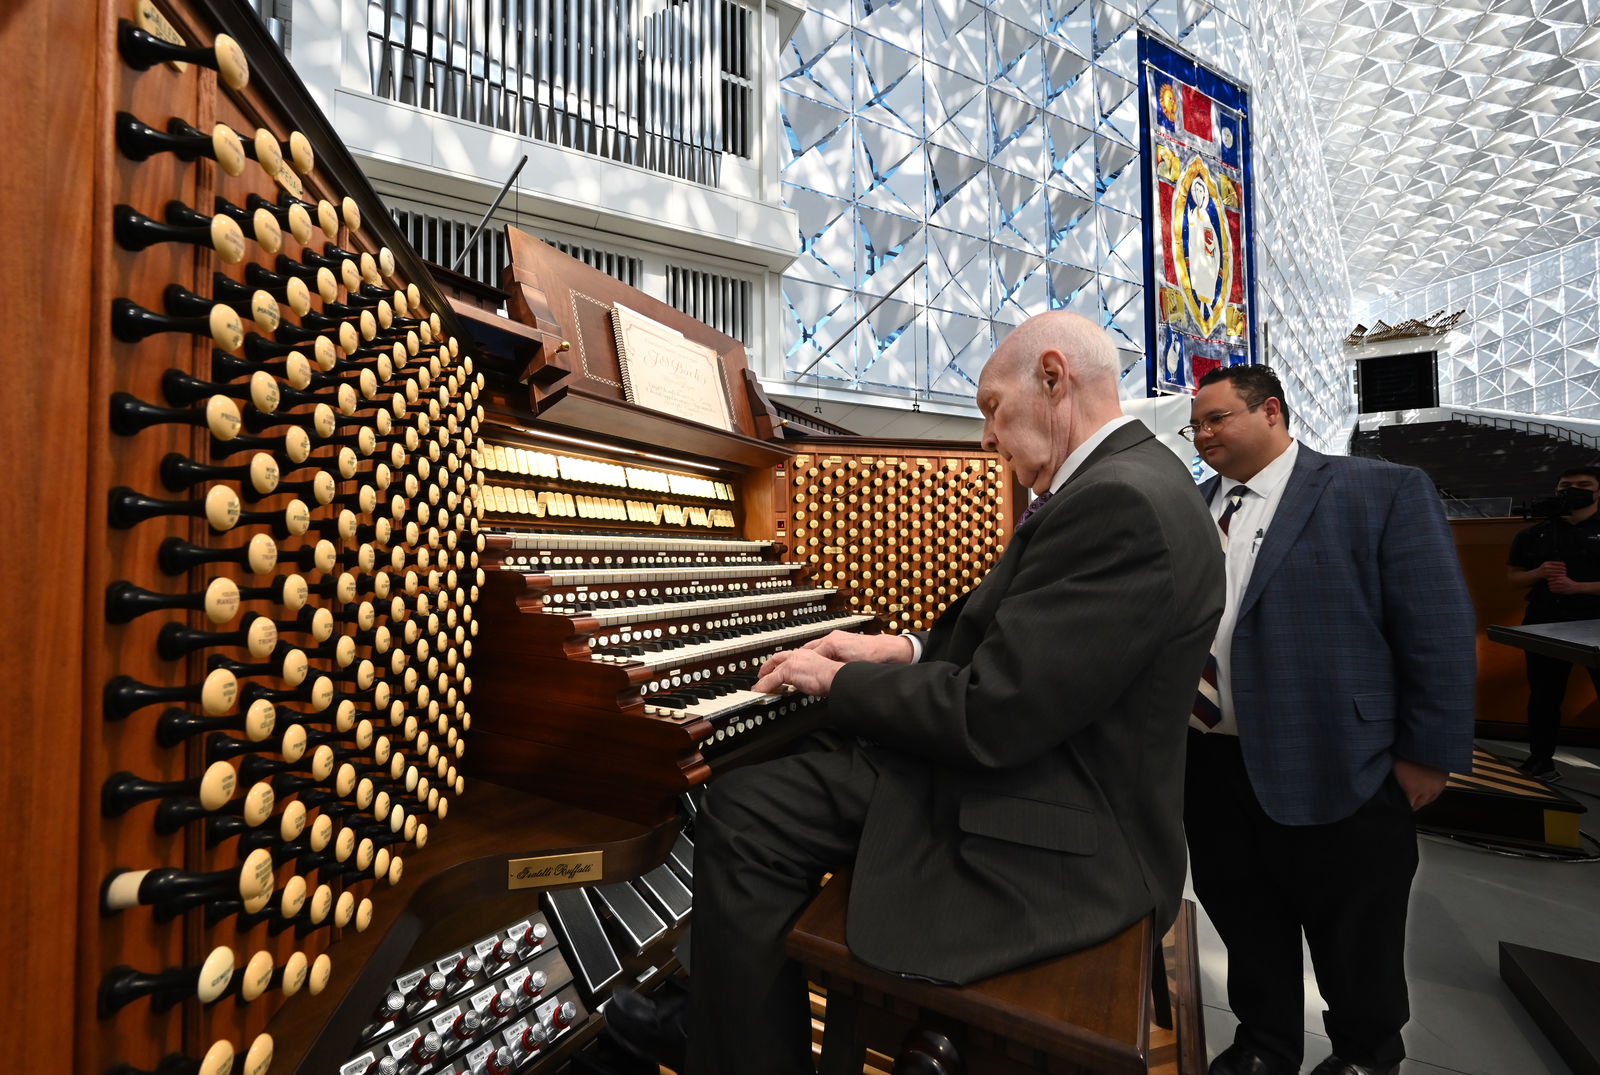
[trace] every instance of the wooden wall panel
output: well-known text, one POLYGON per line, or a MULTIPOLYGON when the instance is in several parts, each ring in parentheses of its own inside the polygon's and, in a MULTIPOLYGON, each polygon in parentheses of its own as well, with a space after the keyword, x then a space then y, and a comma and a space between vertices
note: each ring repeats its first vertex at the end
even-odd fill
POLYGON ((7 776, 0 784, 0 815, 6 819, 5 859, 10 880, 0 891, 0 947, 9 955, 9 995, 36 998, 38 1002, 7 1004, 0 1025, 15 1071, 61 1070, 72 1062, 76 875, 81 712, 80 682, 66 671, 81 663, 87 415, 81 405, 89 377, 89 234, 95 209, 94 166, 100 135, 96 121, 97 84, 89 78, 65 94, 50 74, 61 69, 93 71, 97 44, 97 5, 23 0, 0 12, 0 99, 6 102, 0 124, 6 146, 49 146, 49 153, 18 152, 0 173, 0 214, 7 231, 0 273, 7 337, 7 392, 13 412, 0 426, 6 493, 0 500, 0 557, 14 573, 10 593, 20 604, 0 621, 8 704, 0 735, 7 776))

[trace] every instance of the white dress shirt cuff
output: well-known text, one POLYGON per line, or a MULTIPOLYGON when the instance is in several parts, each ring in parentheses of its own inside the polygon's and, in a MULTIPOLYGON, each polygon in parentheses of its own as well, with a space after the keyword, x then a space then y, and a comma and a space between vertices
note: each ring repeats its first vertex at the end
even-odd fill
POLYGON ((923 652, 921 641, 914 635, 908 634, 903 636, 906 640, 910 642, 912 649, 911 663, 919 663, 923 652))

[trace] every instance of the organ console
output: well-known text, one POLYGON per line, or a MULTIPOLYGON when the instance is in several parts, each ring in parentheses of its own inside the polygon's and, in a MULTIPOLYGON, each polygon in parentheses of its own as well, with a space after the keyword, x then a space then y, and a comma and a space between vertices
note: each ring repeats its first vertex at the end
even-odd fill
POLYGON ((0 260, 9 324, 20 338, 50 340, 51 362, 15 364, 16 393, 50 423, 49 451, 24 423, 0 423, 26 522, 0 527, 7 563, 48 596, 41 616, 7 618, 6 652, 30 654, 12 691, 19 719, 0 723, 4 814, 30 818, 15 847, 42 875, 2 896, 8 951, 28 952, 21 988, 72 1002, 29 1007, 27 1022, 4 1031, 17 1069, 106 1073, 556 1073, 578 1051, 597 1053, 609 990, 626 981, 652 988, 679 967, 671 951, 691 911, 692 839, 678 815, 683 796, 723 769, 771 756, 827 719, 817 699, 749 690, 764 656, 831 631, 923 626, 1001 553, 1015 502, 1003 462, 969 447, 789 441, 734 341, 514 231, 504 292, 422 264, 249 9, 237 0, 23 0, 7 31, 52 44, 0 63, 0 94, 17 103, 18 138, 41 170, 37 189, 0 188, 11 249, 50 251, 50 258, 0 260), (699 348, 700 381, 661 383, 647 350, 618 350, 617 310, 642 314, 699 348), (683 392, 681 410, 665 407, 650 389, 683 392))

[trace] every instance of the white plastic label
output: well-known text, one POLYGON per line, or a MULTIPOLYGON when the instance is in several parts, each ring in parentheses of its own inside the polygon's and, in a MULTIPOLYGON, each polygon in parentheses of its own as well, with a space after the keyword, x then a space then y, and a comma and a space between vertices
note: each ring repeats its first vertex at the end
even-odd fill
POLYGON ((377 1061, 374 1053, 368 1052, 346 1063, 339 1068, 339 1075, 362 1075, 377 1061))
POLYGON ((498 992, 498 987, 491 985, 470 996, 469 1001, 473 1008, 481 1015, 487 1012, 490 1004, 498 992))
POLYGON ((406 1032, 388 1041, 385 1046, 391 1057, 399 1059, 407 1054, 414 1043, 424 1035, 421 1027, 414 1027, 406 1032))
POLYGON ((395 981, 395 991, 399 992, 408 997, 428 973, 425 968, 407 974, 395 981))
POLYGON ((436 1033, 443 1035, 449 1031, 456 1019, 462 1013, 459 1004, 448 1008, 431 1017, 431 1025, 436 1033))
POLYGON ((474 945, 474 952, 481 959, 487 960, 488 956, 500 943, 500 938, 497 936, 492 936, 480 941, 474 945))
POLYGON ((507 1027, 502 1033, 502 1038, 506 1045, 514 1049, 519 1049, 521 1037, 529 1025, 527 1019, 520 1019, 507 1027))
POLYGON ((484 1070, 490 1057, 495 1052, 495 1047, 492 1041, 485 1043, 468 1053, 465 1058, 470 1070, 476 1072, 484 1070))
POLYGON ((438 972, 448 975, 453 972, 462 958, 461 953, 456 953, 436 961, 435 967, 438 972))

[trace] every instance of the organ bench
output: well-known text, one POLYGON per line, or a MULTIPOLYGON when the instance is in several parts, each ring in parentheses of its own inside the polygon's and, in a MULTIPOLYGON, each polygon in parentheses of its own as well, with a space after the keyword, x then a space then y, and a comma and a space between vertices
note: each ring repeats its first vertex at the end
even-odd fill
POLYGON ((1194 904, 1186 899, 1165 943, 1157 945, 1152 920, 1146 917, 1100 945, 958 987, 902 977, 870 967, 851 956, 844 939, 849 876, 841 873, 828 883, 797 920, 786 941, 786 952, 803 966, 810 981, 826 990, 826 1015, 818 1075, 859 1075, 870 1051, 892 1057, 909 1034, 930 1030, 951 1042, 963 1067, 910 1066, 895 1070, 973 1075, 1023 1075, 1042 1071, 1057 1075, 1140 1075, 1155 1071, 1202 1075, 1206 1060, 1196 953, 1194 904))

